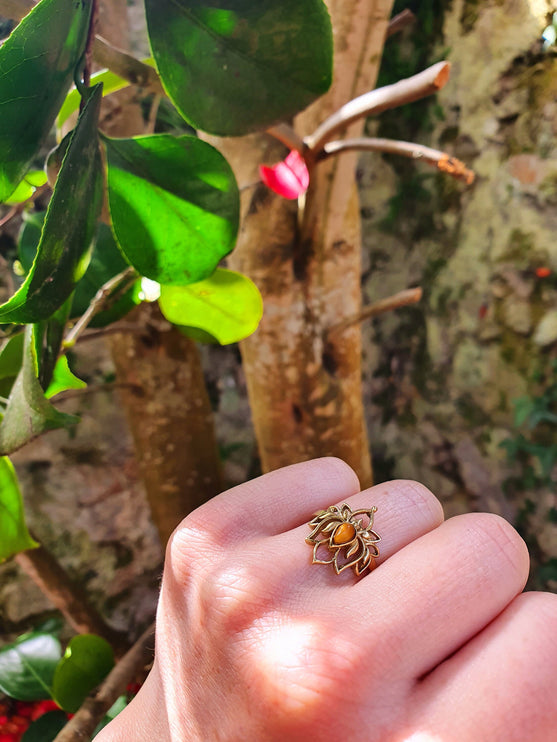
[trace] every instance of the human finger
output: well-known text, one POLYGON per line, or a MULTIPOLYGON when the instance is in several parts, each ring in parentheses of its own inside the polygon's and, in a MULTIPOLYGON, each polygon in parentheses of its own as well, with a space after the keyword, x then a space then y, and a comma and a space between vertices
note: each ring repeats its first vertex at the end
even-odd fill
POLYGON ((374 634, 382 636, 382 647, 378 648, 387 663, 395 656, 397 671, 407 676, 421 677, 459 648, 497 616, 523 588, 528 575, 529 559, 525 544, 515 530, 503 519, 494 515, 477 513, 454 517, 406 546, 392 556, 377 570, 353 586, 353 602, 358 605, 362 626, 375 626, 374 634))
MULTIPOLYGON (((373 507, 377 508, 372 526, 373 530, 382 539, 371 547, 379 549, 379 556, 373 558, 376 567, 409 543, 443 523, 443 511, 440 502, 425 486, 410 480, 396 480, 377 485, 345 499, 339 506, 345 503, 354 511, 373 507)), ((352 568, 347 568, 337 575, 332 564, 312 564, 314 547, 305 541, 312 529, 307 522, 290 531, 273 537, 266 550, 271 556, 272 561, 282 563, 285 579, 307 588, 313 586, 320 590, 326 585, 338 589, 340 585, 354 585, 355 577, 352 568)), ((327 546, 319 546, 317 555, 319 559, 327 558, 327 546)), ((331 503, 322 502, 325 507, 331 503)))
POLYGON ((178 528, 182 526, 208 532, 216 540, 230 544, 258 535, 272 535, 289 529, 303 521, 315 510, 324 505, 349 497, 360 490, 358 479, 353 470, 339 458, 326 457, 292 465, 269 473, 233 488, 212 499, 193 512, 178 528))
POLYGON ((414 696, 418 720, 417 727, 431 732, 432 739, 441 739, 448 742, 475 742, 479 740, 504 740, 508 742, 546 742, 554 737, 557 726, 557 669, 557 596, 546 593, 526 593, 517 597, 504 612, 456 654, 433 671, 421 684, 414 696))

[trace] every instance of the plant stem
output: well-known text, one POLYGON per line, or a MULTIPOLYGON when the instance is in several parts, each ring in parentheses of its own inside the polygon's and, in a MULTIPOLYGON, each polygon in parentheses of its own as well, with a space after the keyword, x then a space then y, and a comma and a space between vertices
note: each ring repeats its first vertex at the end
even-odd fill
POLYGON ((32 579, 53 604, 64 616, 73 629, 79 633, 93 633, 103 637, 114 647, 116 654, 122 654, 126 647, 126 643, 122 634, 108 626, 98 612, 90 603, 84 590, 73 582, 65 570, 52 553, 43 546, 19 553, 14 558, 23 571, 32 579))
POLYGON ((363 308, 361 312, 345 319, 329 328, 328 333, 329 339, 331 336, 342 332, 349 327, 360 323, 365 320, 400 307, 416 303, 421 300, 423 293, 421 287, 401 291, 396 294, 373 303, 363 308))
POLYGON ((266 133, 281 142, 291 150, 295 150, 303 155, 306 149, 303 139, 298 135, 292 127, 285 123, 281 123, 268 129, 266 133))
MULTIPOLYGON (((152 93, 165 96, 165 92, 155 69, 143 63, 132 56, 108 43, 105 39, 97 35, 94 40, 92 50, 95 61, 102 67, 106 67, 133 85, 140 87, 147 93, 152 93)), ((35 3, 30 0, 0 0, 0 15, 18 22, 34 7, 35 3)))
POLYGON ((351 123, 359 119, 410 103, 437 92, 445 85, 448 80, 450 72, 450 64, 446 62, 440 62, 411 77, 385 87, 375 89, 356 98, 344 105, 319 125, 312 135, 305 138, 305 145, 317 156, 327 141, 331 140, 336 133, 351 123))
POLYGON ((144 680, 148 672, 146 668, 151 664, 154 650, 154 623, 140 637, 137 641, 116 665, 95 693, 86 699, 82 706, 55 738, 53 742, 77 742, 81 740, 90 740, 95 729, 106 713, 118 698, 126 693, 127 685, 136 679, 144 680))
MULTIPOLYGON (((92 51, 98 14, 98 0, 91 0, 92 4, 90 20, 85 52, 85 64, 83 72, 83 83, 86 87, 90 86, 91 71, 92 63, 92 51)), ((80 106, 80 112, 84 105, 83 97, 80 106)))
POLYGON ((113 291, 117 288, 127 284, 131 278, 136 279, 137 275, 135 271, 132 267, 128 267, 123 271, 110 279, 97 291, 85 313, 79 319, 73 327, 68 333, 62 344, 63 349, 67 349, 73 346, 81 334, 86 328, 92 318, 101 308, 113 291))
POLYGON ((371 151, 395 154, 418 160, 422 160, 436 167, 441 171, 463 181, 468 185, 472 184, 475 177, 473 172, 461 161, 444 152, 411 142, 399 141, 382 138, 355 138, 357 139, 337 140, 325 144, 319 156, 319 160, 347 151, 371 151))
POLYGON ((46 183, 43 185, 37 187, 31 196, 22 202, 14 205, 0 220, 0 227, 2 227, 6 224, 13 218, 22 212, 27 204, 33 202, 48 189, 50 188, 50 184, 46 183))
POLYGON ((416 15, 409 9, 405 9, 392 18, 387 28, 386 36, 387 38, 401 31, 416 21, 416 15))

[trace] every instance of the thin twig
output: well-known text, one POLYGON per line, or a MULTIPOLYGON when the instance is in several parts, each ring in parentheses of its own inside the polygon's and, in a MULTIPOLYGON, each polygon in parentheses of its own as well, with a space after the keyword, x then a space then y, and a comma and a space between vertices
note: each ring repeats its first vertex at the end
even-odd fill
POLYGON ((153 134, 155 131, 157 116, 159 108, 162 98, 160 95, 154 95, 151 104, 149 112, 148 119, 145 126, 145 134, 153 134))
POLYGON ((436 167, 441 171, 470 185, 474 182, 475 174, 461 161, 444 152, 427 147, 419 144, 382 138, 356 138, 344 140, 336 140, 325 144, 319 156, 319 160, 350 150, 381 152, 400 155, 425 162, 436 167))
POLYGON ((410 9, 405 9, 392 18, 387 27, 386 38, 388 38, 412 24, 416 21, 416 17, 410 9))
POLYGON ((52 553, 43 546, 37 548, 21 552, 13 558, 21 568, 37 585, 43 593, 50 601, 64 616, 72 628, 79 633, 93 633, 103 637, 113 646, 117 655, 123 653, 127 648, 123 635, 106 624, 102 617, 90 603, 85 591, 78 585, 73 582, 63 567, 57 560, 52 553))
POLYGON ((85 740, 90 740, 95 729, 106 713, 118 698, 125 694, 128 684, 134 680, 143 681, 148 673, 148 667, 152 662, 154 647, 154 623, 146 630, 131 648, 116 665, 95 693, 84 701, 82 706, 55 738, 53 742, 81 742, 85 740))
POLYGON ((281 123, 268 129, 266 133, 281 142, 291 150, 295 150, 303 155, 306 150, 306 147, 302 138, 296 133, 292 127, 285 123, 281 123))
POLYGON ((103 328, 89 331, 81 335, 79 339, 80 344, 86 341, 94 340, 116 334, 140 334, 145 332, 144 328, 132 323, 119 322, 103 328))
POLYGON ((67 349, 73 346, 83 331, 84 331, 94 315, 101 309, 112 292, 119 287, 128 283, 132 277, 136 281, 137 275, 135 271, 132 267, 128 267, 122 272, 108 280, 96 293, 87 309, 68 333, 62 344, 63 349, 67 349))
POLYGON ((449 78, 450 66, 449 62, 439 62, 418 74, 388 86, 376 89, 354 99, 343 106, 323 122, 312 135, 306 137, 304 141, 306 145, 316 156, 327 142, 339 131, 360 118, 378 114, 386 110, 398 107, 415 101, 437 92, 445 85, 449 78))
POLYGON ((32 195, 20 203, 14 205, 0 221, 0 227, 2 227, 23 211, 26 205, 36 200, 43 193, 50 188, 50 184, 46 183, 41 186, 36 187, 32 195))
POLYGON ((142 387, 137 384, 124 382, 110 382, 110 383, 91 385, 80 389, 63 391, 56 395, 56 405, 71 399, 80 398, 86 395, 98 393, 104 391, 109 391, 111 392, 116 389, 128 389, 137 393, 141 394, 143 391, 142 387))
POLYGON ((417 303, 421 300, 423 293, 421 287, 404 290, 396 294, 373 303, 365 307, 356 315, 351 316, 329 328, 328 333, 329 338, 344 331, 349 327, 360 323, 365 320, 395 309, 404 306, 417 303))
MULTIPOLYGON (((165 96, 165 93, 158 75, 154 68, 140 61, 123 51, 111 45, 102 37, 96 36, 93 45, 93 56, 96 62, 102 67, 106 67, 133 85, 143 88, 146 93, 152 93, 165 96)), ((34 3, 29 0, 0 0, 0 15, 18 22, 33 8, 34 3)))

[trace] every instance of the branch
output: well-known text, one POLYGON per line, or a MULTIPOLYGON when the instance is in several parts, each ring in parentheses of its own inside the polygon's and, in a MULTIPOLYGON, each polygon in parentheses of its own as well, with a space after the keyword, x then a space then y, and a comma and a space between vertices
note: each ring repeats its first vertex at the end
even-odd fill
POLYGON ((292 127, 285 123, 281 123, 268 129, 267 133, 282 143, 291 150, 295 150, 304 155, 306 147, 302 138, 296 133, 292 127))
POLYGON ((343 106, 323 122, 312 135, 305 138, 305 145, 315 154, 319 153, 327 141, 331 140, 334 134, 360 118, 378 114, 386 110, 401 106, 415 101, 437 92, 445 85, 449 78, 450 66, 449 62, 440 62, 417 74, 388 86, 376 89, 354 99, 343 106))
POLYGON ((30 197, 23 201, 14 205, 0 220, 0 227, 2 227, 13 218, 22 212, 27 204, 34 201, 48 189, 50 188, 50 184, 46 183, 44 185, 36 187, 33 193, 30 197))
POLYGON ((78 742, 82 740, 90 740, 95 729, 106 713, 118 698, 126 692, 128 684, 139 676, 143 681, 147 674, 146 667, 150 665, 153 657, 154 635, 154 624, 152 624, 116 665, 96 692, 85 700, 82 706, 55 738, 53 742, 78 742))
MULTIPOLYGON (((96 36, 93 45, 93 57, 98 64, 109 69, 133 85, 143 88, 146 92, 164 96, 165 92, 155 69, 145 64, 123 51, 112 46, 100 36, 96 36)), ((31 0, 0 0, 0 15, 18 22, 33 8, 35 3, 31 0)))
POLYGON ((52 603, 64 616, 73 629, 79 633, 92 633, 103 637, 112 645, 117 655, 125 651, 126 645, 122 634, 108 626, 98 612, 90 603, 84 590, 73 582, 65 570, 52 553, 43 546, 37 548, 18 553, 14 558, 23 571, 31 578, 52 603))
POLYGON ((386 33, 386 38, 387 38, 401 31, 416 21, 416 17, 410 9, 406 9, 401 12, 392 18, 388 25, 386 33))
POLYGON ((127 288, 131 278, 135 281, 137 277, 136 271, 130 266, 120 273, 110 279, 98 290, 84 314, 79 319, 67 335, 62 344, 63 349, 67 349, 73 346, 81 334, 86 328, 93 317, 103 306, 114 290, 120 288, 121 290, 125 287, 127 288))
POLYGON ((423 293, 421 287, 404 290, 396 294, 373 303, 363 308, 361 312, 346 319, 330 327, 328 331, 329 339, 334 335, 342 332, 349 327, 353 325, 358 324, 365 320, 400 307, 416 303, 421 300, 423 293))
POLYGON ((382 138, 355 138, 357 139, 338 140, 326 143, 317 159, 321 160, 345 151, 357 150, 362 151, 371 151, 395 154, 423 161, 438 168, 442 172, 463 181, 470 186, 473 182, 476 175, 461 161, 444 152, 433 149, 419 144, 382 138))

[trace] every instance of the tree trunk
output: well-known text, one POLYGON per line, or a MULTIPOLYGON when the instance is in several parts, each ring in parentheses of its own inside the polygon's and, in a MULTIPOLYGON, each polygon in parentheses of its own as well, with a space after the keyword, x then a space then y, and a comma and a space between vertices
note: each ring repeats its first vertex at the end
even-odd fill
POLYGON ((145 487, 153 519, 164 545, 174 528, 186 514, 223 489, 221 470, 216 442, 212 412, 204 381, 198 350, 194 342, 180 333, 163 319, 155 305, 144 305, 136 310, 133 319, 139 331, 115 336, 110 342, 119 382, 123 383, 121 397, 133 437, 138 464, 145 487))
MULTIPOLYGON (((361 394, 361 335, 359 327, 354 325, 332 340, 327 339, 327 328, 346 316, 358 313, 361 302, 360 275, 360 216, 355 181, 356 155, 345 154, 315 168, 300 225, 295 206, 270 193, 263 185, 244 189, 242 230, 230 264, 251 277, 263 292, 265 311, 258 333, 242 343, 242 353, 259 449, 264 471, 324 454, 338 456, 355 468, 363 487, 371 483, 372 471, 361 394)), ((302 136, 312 132, 318 123, 350 99, 374 87, 391 6, 390 0, 330 0, 328 4, 335 33, 335 69, 332 90, 296 119, 296 129, 302 136)), ((218 144, 234 166, 241 187, 258 180, 257 165, 262 162, 273 162, 284 156, 284 150, 265 135, 257 135, 239 140, 219 140, 218 144)), ((357 137, 363 128, 363 122, 353 125, 347 133, 357 137)))
MULTIPOLYGON (((196 345, 164 320, 155 306, 146 305, 136 310, 129 321, 136 324, 137 331, 111 339, 110 345, 119 383, 123 389, 121 399, 134 441, 136 455, 154 522, 158 530, 163 546, 176 525, 191 511, 224 488, 211 408, 204 381, 199 354, 196 345)), ((126 137, 143 133, 143 121, 138 103, 134 101, 135 89, 128 89, 109 97, 103 103, 101 127, 112 136, 126 137)), ((98 32, 117 47, 128 49, 126 0, 101 0, 99 7, 98 32)))

